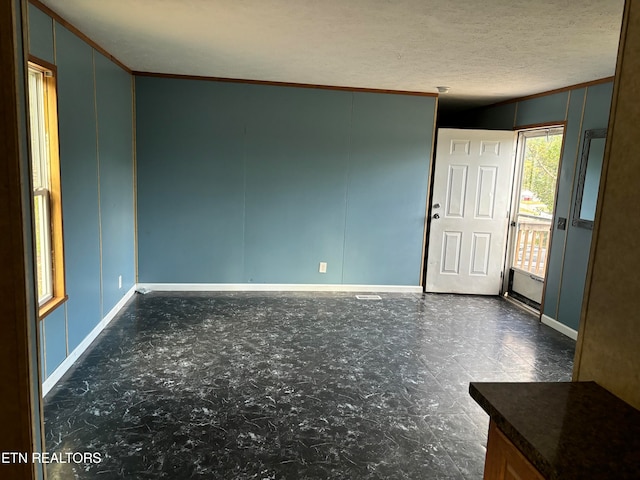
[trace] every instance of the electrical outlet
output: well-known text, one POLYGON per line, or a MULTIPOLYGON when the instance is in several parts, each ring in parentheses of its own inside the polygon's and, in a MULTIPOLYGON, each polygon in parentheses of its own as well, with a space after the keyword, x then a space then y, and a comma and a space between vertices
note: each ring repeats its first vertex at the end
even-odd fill
POLYGON ((327 262, 320 262, 319 267, 319 273, 327 273, 327 262))
POLYGON ((118 282, 118 288, 121 289, 122 287, 122 275, 119 275, 118 282))

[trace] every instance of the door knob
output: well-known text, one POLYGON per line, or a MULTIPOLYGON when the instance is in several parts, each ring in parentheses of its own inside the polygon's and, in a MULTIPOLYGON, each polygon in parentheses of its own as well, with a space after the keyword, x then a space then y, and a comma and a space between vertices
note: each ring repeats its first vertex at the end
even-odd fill
POLYGON ((440 215, 436 213, 437 214, 434 214, 432 218, 435 219, 439 219, 440 217, 440 215))

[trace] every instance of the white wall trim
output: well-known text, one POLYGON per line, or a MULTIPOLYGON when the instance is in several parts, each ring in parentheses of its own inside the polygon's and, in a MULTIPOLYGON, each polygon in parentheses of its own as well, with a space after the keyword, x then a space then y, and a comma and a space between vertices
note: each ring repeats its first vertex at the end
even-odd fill
POLYGON ((541 322, 546 325, 552 328, 569 337, 574 340, 577 340, 578 332, 575 330, 567 326, 548 316, 543 314, 541 317, 541 322))
POLYGON ((354 285, 332 284, 278 284, 244 283, 237 284, 225 283, 139 283, 137 286, 138 291, 142 290, 159 291, 174 291, 178 292, 195 291, 245 291, 249 292, 266 291, 280 291, 284 292, 291 291, 319 291, 342 292, 371 292, 404 293, 422 293, 422 286, 386 285, 354 285))
POLYGON ((47 378, 43 383, 42 387, 43 397, 47 395, 55 385, 74 363, 87 349, 96 338, 121 310, 129 300, 135 295, 136 289, 136 285, 134 285, 120 300, 110 311, 94 328, 83 340, 51 374, 47 378))

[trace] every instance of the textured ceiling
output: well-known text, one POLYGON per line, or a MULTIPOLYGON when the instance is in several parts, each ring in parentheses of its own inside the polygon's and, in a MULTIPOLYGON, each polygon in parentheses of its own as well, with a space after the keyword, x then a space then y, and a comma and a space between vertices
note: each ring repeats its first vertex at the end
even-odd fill
POLYGON ((200 0, 42 0, 47 5, 133 70, 141 71, 354 87, 432 92, 441 84, 451 87, 450 93, 439 98, 452 105, 464 102, 488 103, 549 90, 613 75, 624 0, 200 0))

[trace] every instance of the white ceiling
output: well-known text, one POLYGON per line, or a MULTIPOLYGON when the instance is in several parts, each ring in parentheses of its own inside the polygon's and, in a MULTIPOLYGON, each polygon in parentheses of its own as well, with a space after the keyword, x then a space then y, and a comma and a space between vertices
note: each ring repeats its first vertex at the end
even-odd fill
POLYGON ((206 0, 42 0, 51 8, 133 70, 141 71, 340 86, 431 92, 441 85, 452 87, 450 93, 439 98, 452 106, 461 102, 490 103, 611 76, 614 72, 624 0, 206 0))

